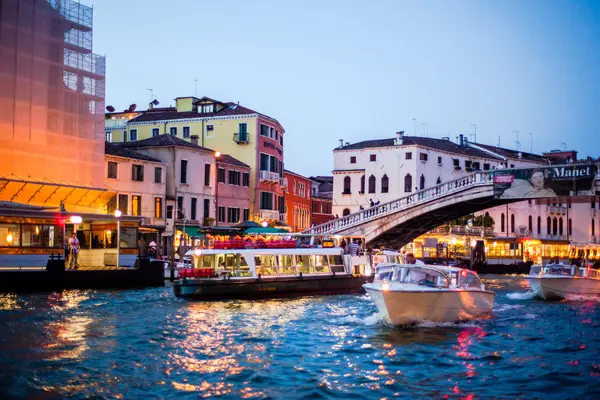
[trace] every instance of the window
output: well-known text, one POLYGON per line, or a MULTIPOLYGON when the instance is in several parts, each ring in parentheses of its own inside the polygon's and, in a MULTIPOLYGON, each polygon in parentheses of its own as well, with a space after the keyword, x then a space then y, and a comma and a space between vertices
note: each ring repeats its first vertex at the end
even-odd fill
POLYGON ((343 211, 342 216, 346 216, 350 214, 350 210, 347 208, 346 207, 343 211))
POLYGON ((183 138, 189 138, 190 136, 190 127, 183 127, 183 138))
POLYGON ((261 124, 260 127, 260 135, 263 136, 268 137, 269 135, 269 127, 267 125, 261 124))
POLYGON ((160 197, 155 197, 155 218, 160 219, 164 218, 163 217, 163 199, 160 197))
POLYGON ((247 123, 240 123, 238 128, 239 130, 238 141, 244 142, 248 141, 247 123))
POLYGON ((351 178, 348 176, 347 175, 344 179, 343 190, 343 194, 350 194, 351 192, 351 178))
POLYGON ((260 155, 260 170, 263 171, 268 171, 269 169, 269 155, 262 153, 260 155))
POLYGON ((192 201, 190 207, 191 218, 194 222, 197 218, 196 217, 196 208, 198 204, 198 199, 197 199, 194 197, 192 197, 192 201))
POLYGON ((453 166, 456 168, 460 168, 460 160, 458 159, 453 159, 453 166))
POLYGON ((152 137, 160 136, 159 135, 159 128, 152 128, 152 137))
POLYGON ((229 184, 239 186, 240 184, 240 172, 238 171, 229 170, 229 184))
POLYGON ((170 135, 173 136, 177 136, 177 127, 170 127, 170 135))
POLYGON ((501 232, 505 232, 505 215, 503 212, 501 215, 501 232))
POLYGON ((132 180, 135 181, 140 181, 140 182, 144 180, 144 165, 140 165, 134 164, 132 166, 132 180))
POLYGON ((228 207, 227 210, 227 222, 230 223, 238 223, 240 219, 240 209, 238 208, 232 208, 228 207))
POLYGON ((559 220, 559 235, 563 235, 563 219, 562 216, 559 220))
POLYGON ((389 180, 386 174, 385 176, 385 173, 381 180, 381 192, 384 193, 388 193, 389 191, 389 180))
POLYGON ((552 221, 552 231, 553 235, 557 235, 558 229, 558 222, 556 217, 554 217, 552 221))
POLYGON ((275 130, 275 139, 278 143, 279 141, 279 134, 278 130, 275 130))
POLYGON ((178 196, 177 201, 177 219, 184 219, 185 215, 183 204, 184 199, 183 196, 178 196))
POLYGON ((169 219, 173 219, 173 207, 172 205, 168 205, 166 208, 166 218, 169 219))
POLYGON ((428 159, 428 154, 424 153, 420 153, 420 156, 419 154, 420 161, 427 161, 428 159))
POLYGON ((211 165, 209 164, 205 164, 204 179, 204 186, 210 186, 211 176, 211 165))
POLYGON ((541 235, 541 218, 539 215, 537 218, 537 234, 540 235, 541 235))
POLYGON ((550 235, 551 233, 551 217, 548 216, 547 219, 547 234, 550 235))
POLYGON ((141 214, 141 196, 137 195, 132 195, 132 215, 136 216, 140 216, 141 214))
POLYGON ((371 154, 370 156, 370 160, 371 162, 375 162, 376 160, 376 154, 371 154))
POLYGON ((274 128, 272 127, 270 127, 270 132, 269 137, 273 139, 274 137, 274 128))
POLYGON ((210 217, 210 200, 208 199, 204 199, 203 215, 205 219, 210 217))
POLYGON ((283 138, 282 134, 280 134, 280 138, 279 142, 282 147, 283 145, 283 138))
POLYGON ((269 192, 260 192, 260 209, 265 210, 273 210, 274 208, 273 193, 269 192))
POLYGON ((464 161, 465 167, 465 169, 469 169, 468 170, 472 169, 472 162, 468 160, 466 160, 464 161))
POLYGON ((285 211, 285 198, 282 196, 281 195, 278 199, 279 204, 278 205, 278 209, 280 213, 284 213, 285 211))
POLYGON ((223 168, 218 168, 218 172, 217 181, 220 183, 225 183, 225 169, 223 168))
POLYGON ((243 208, 243 221, 248 221, 249 219, 249 209, 245 208, 244 210, 243 208))
POLYGON ((528 228, 530 232, 533 232, 533 220, 531 215, 529 215, 528 220, 528 228))
POLYGON ((425 188, 425 178, 423 174, 422 174, 420 178, 420 183, 419 187, 421 191, 422 190, 425 188))
POLYGON ((109 161, 108 164, 108 173, 107 177, 113 179, 117 179, 117 175, 118 163, 116 162, 109 161))
POLYGON ((591 208, 594 209, 596 208, 595 198, 592 198, 591 203, 591 208))
POLYGON ((127 132, 125 129, 123 132, 123 142, 127 142, 127 132))
POLYGON ((187 160, 181 160, 180 165, 180 173, 181 181, 179 181, 183 184, 187 184, 187 160))
POLYGON ((218 222, 225 222, 226 214, 226 210, 224 206, 219 206, 218 209, 218 222))
POLYGON ((568 235, 572 235, 572 220, 573 219, 569 218, 568 223, 568 235))
POLYGON ((356 162, 356 156, 351 156, 350 158, 350 162, 351 164, 355 164, 356 162))
POLYGON ((313 213, 317 213, 317 203, 315 202, 313 202, 312 207, 312 211, 313 213))
POLYGON ((270 156, 270 167, 269 171, 274 172, 278 172, 277 169, 277 164, 278 166, 277 160, 275 156, 270 156))
POLYGON ((511 214, 511 232, 515 233, 515 218, 514 214, 511 214))
POLYGON ((204 105, 201 107, 202 113, 209 113, 213 112, 214 108, 214 105, 212 104, 208 104, 210 105, 204 105))
POLYGON ((214 129, 214 125, 213 124, 210 124, 206 125, 206 130, 205 137, 207 138, 211 138, 215 137, 214 129))
POLYGON ((476 171, 480 170, 480 162, 473 162, 473 169, 476 171))
POLYGON ((511 164, 510 167, 510 168, 514 168, 515 166, 515 164, 511 164))
POLYGON ((112 142, 112 131, 106 131, 105 134, 105 141, 108 142, 112 142))
POLYGON ((118 197, 118 209, 124 214, 128 215, 128 195, 124 194, 119 194, 118 197))
POLYGON ((412 152, 406 152, 405 155, 405 160, 411 160, 412 158, 412 152))
POLYGON ((154 183, 162 183, 162 167, 155 167, 154 170, 154 183))
POLYGON ((363 175, 361 176, 360 185, 360 189, 359 194, 364 194, 365 192, 365 175, 363 175))
POLYGON ((404 191, 405 193, 409 193, 412 192, 412 176, 409 174, 407 174, 404 179, 404 191))
POLYGON ((369 178, 369 193, 375 193, 376 191, 376 178, 372 174, 369 178))
POLYGON ((485 171, 490 170, 490 164, 488 163, 484 163, 483 166, 483 168, 485 171))
POLYGON ((441 165, 442 165, 442 157, 440 156, 438 156, 438 164, 441 165))
POLYGON ((137 129, 131 129, 130 132, 130 141, 136 141, 137 139, 137 129))
POLYGON ((249 187, 250 179, 250 174, 246 172, 244 172, 242 176, 242 185, 245 187, 249 187))
POLYGON ((593 237, 595 234, 595 221, 592 217, 591 222, 591 233, 593 237))

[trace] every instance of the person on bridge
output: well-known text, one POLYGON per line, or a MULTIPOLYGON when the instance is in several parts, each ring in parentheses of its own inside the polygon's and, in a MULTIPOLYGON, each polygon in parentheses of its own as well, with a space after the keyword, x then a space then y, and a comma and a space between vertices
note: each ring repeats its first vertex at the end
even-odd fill
POLYGON ((426 264, 422 261, 417 259, 416 258, 412 252, 408 252, 406 256, 406 263, 409 264, 420 265, 424 265, 426 264))

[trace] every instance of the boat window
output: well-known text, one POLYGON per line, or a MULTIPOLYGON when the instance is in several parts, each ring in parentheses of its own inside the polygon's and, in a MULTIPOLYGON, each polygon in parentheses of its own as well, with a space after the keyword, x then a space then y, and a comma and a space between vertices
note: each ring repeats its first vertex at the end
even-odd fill
POLYGON ((392 278, 393 268, 388 266, 386 267, 382 267, 377 269, 376 276, 377 274, 377 280, 382 280, 386 279, 390 280, 392 278))
POLYGON ((422 286, 437 287, 448 287, 449 285, 448 279, 440 272, 435 270, 426 269, 420 268, 408 268, 407 272, 401 282, 408 283, 412 283, 417 284, 422 286))
POLYGON ((203 255, 199 256, 194 256, 195 266, 197 268, 208 268, 212 267, 212 260, 213 256, 211 255, 203 255))
POLYGON ((274 275, 278 272, 276 270, 275 259, 275 255, 256 255, 255 257, 256 273, 262 275, 274 275))
POLYGON ((406 272, 406 269, 408 268, 399 268, 397 267, 393 269, 393 275, 391 276, 391 280, 401 282, 406 272))
POLYGON ((476 273, 472 271, 462 270, 467 272, 466 276, 463 276, 463 272, 461 271, 460 287, 461 286, 467 288, 481 288, 482 284, 480 279, 476 273))
POLYGON ((550 271, 550 274, 563 275, 573 275, 573 268, 568 266, 558 265, 551 265, 553 266, 549 266, 550 271))
POLYGON ((530 275, 535 275, 539 274, 542 270, 543 266, 532 266, 530 270, 530 275))
POLYGON ((589 278, 598 278, 598 271, 593 269, 590 269, 588 275, 589 278))
POLYGON ((296 275, 296 270, 295 255, 282 255, 277 257, 278 265, 278 275, 296 275))

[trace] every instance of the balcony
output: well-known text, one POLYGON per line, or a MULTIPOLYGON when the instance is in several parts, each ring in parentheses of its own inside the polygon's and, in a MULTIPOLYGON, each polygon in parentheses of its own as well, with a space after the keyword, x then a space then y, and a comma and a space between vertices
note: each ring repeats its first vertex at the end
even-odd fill
POLYGON ((567 207, 560 206, 556 206, 548 205, 546 208, 546 212, 548 213, 552 213, 565 215, 567 212, 567 207))
POLYGON ((280 179, 279 183, 282 188, 284 188, 288 187, 288 182, 287 178, 280 178, 280 179))
POLYGON ((453 226, 443 225, 432 230, 428 233, 435 234, 449 234, 462 235, 481 236, 483 230, 484 236, 494 236, 494 227, 489 227, 473 226, 468 232, 465 226, 459 226, 457 225, 453 226))
POLYGON ((238 144, 248 144, 249 142, 249 135, 247 132, 243 132, 241 133, 234 133, 233 136, 233 140, 238 144))
POLYGON ((265 171, 260 171, 260 182, 268 182, 279 183, 280 178, 279 174, 275 172, 265 171))
POLYGON ((282 222, 287 222, 287 213, 280 213, 279 216, 279 221, 282 222))
POLYGON ((270 220, 279 220, 279 212, 275 210, 259 210, 259 217, 263 219, 270 220))

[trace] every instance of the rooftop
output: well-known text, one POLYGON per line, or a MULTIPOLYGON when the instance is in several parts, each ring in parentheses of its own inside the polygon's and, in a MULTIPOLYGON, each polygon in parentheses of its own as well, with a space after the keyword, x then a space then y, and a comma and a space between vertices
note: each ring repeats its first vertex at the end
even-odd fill
POLYGON ((192 149, 201 150, 209 152, 214 152, 212 149, 206 148, 192 143, 174 136, 171 136, 167 134, 162 134, 154 137, 141 140, 128 142, 119 143, 118 146, 122 147, 131 148, 165 147, 169 147, 173 146, 184 147, 192 149))
POLYGON ((221 154, 218 159, 218 163, 222 163, 230 165, 242 167, 246 168, 250 168, 250 166, 239 160, 227 154, 221 154))
POLYGON ((134 159, 152 162, 162 163, 162 161, 157 159, 135 151, 122 147, 122 144, 114 144, 105 142, 105 154, 115 156, 134 159))

